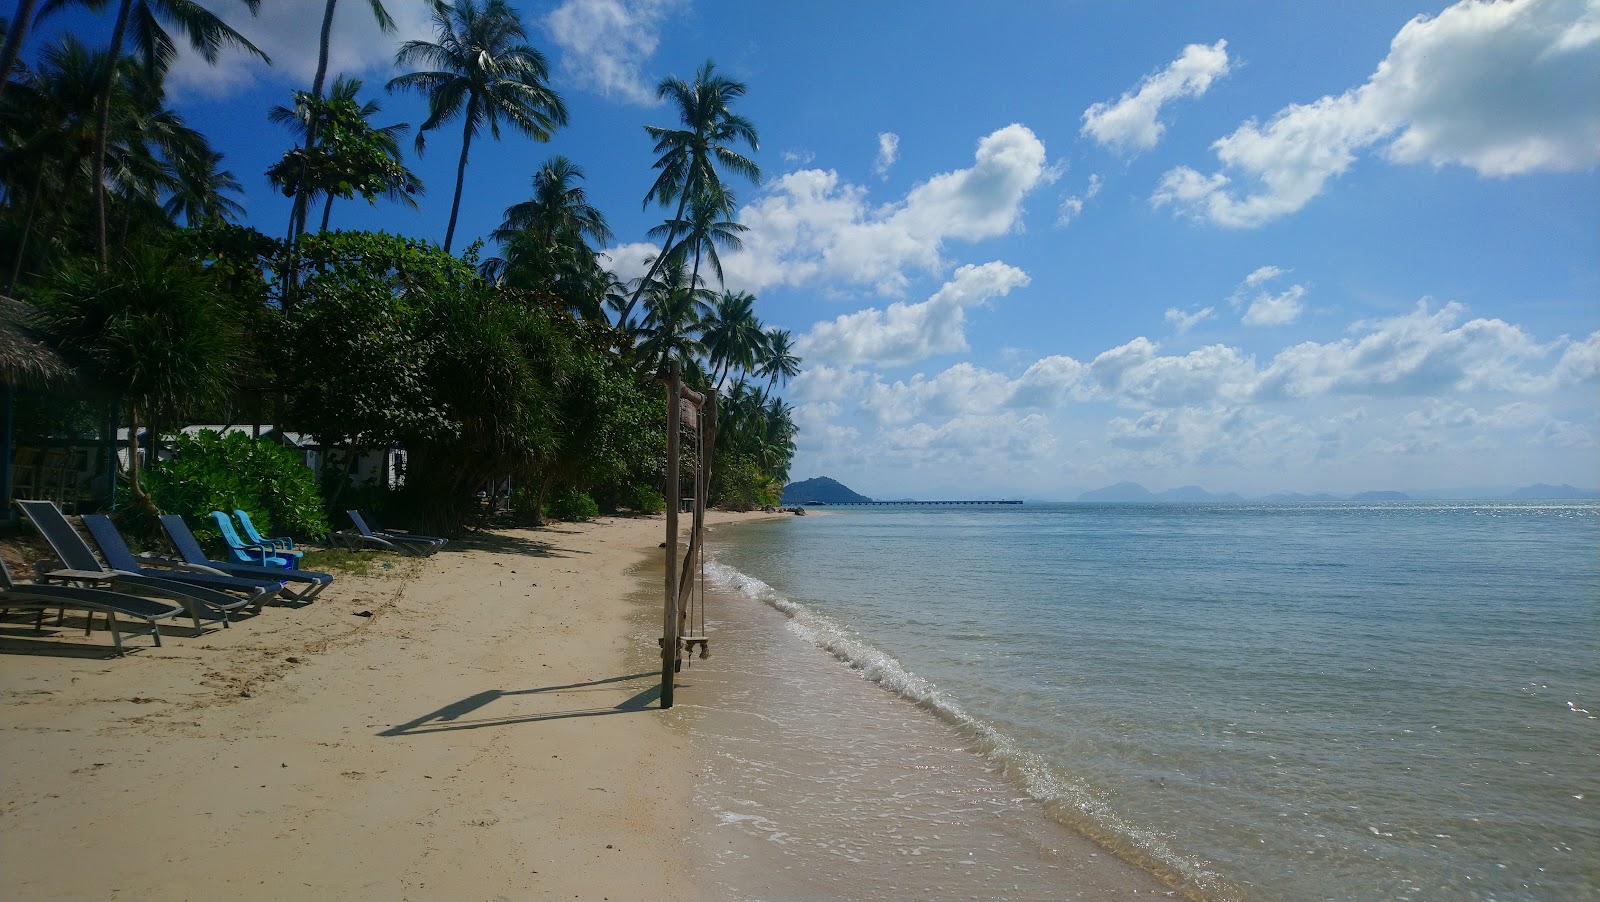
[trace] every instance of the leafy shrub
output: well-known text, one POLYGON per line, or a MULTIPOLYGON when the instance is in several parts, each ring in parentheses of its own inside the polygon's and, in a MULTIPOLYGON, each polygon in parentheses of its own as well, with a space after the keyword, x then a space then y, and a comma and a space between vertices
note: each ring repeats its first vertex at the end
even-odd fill
POLYGON ((627 506, 640 513, 647 514, 654 514, 661 513, 665 507, 665 499, 661 492, 649 485, 637 485, 628 489, 627 506))
POLYGON ((568 488, 552 491, 548 504, 548 513, 556 519, 571 521, 586 521, 599 515, 599 510, 595 501, 586 493, 568 488))
POLYGON ((203 541, 220 542, 220 536, 209 513, 214 510, 244 509, 261 532, 319 539, 328 533, 328 524, 314 474, 303 464, 298 453, 271 442, 258 441, 239 431, 225 435, 208 430, 178 437, 173 459, 153 464, 145 480, 158 508, 181 515, 203 541))

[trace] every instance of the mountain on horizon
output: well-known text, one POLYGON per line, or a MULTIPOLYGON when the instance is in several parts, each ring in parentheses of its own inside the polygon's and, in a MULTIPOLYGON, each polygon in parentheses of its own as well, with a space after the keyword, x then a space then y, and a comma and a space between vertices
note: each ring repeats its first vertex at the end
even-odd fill
POLYGON ((1078 502, 1105 503, 1149 503, 1157 500, 1155 495, 1138 483, 1132 482, 1121 482, 1111 486, 1084 492, 1078 498, 1078 502))
POLYGON ((817 477, 786 485, 782 492, 781 503, 787 505, 821 502, 831 503, 850 502, 869 502, 873 499, 855 492, 842 484, 828 477, 817 477))
POLYGON ((1553 485, 1539 483, 1534 485, 1522 487, 1511 492, 1510 498, 1518 500, 1567 500, 1600 498, 1600 492, 1581 490, 1567 484, 1553 485))

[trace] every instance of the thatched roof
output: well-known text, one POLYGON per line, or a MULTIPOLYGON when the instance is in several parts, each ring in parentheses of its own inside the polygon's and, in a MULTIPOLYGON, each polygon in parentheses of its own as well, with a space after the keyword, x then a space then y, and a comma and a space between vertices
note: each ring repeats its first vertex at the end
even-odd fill
POLYGON ((38 328, 38 313, 32 306, 24 302, 0 295, 0 380, 12 384, 40 385, 57 384, 69 381, 73 378, 73 371, 54 350, 45 343, 38 328))

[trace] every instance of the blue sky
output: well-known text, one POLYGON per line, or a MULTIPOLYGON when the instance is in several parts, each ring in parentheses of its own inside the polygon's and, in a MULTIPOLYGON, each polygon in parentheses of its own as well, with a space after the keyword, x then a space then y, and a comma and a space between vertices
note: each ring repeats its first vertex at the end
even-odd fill
MULTIPOLYGON (((1187 484, 1244 494, 1600 482, 1600 2, 1046 2, 717 3, 689 0, 572 0, 520 6, 533 44, 548 54, 572 121, 545 146, 516 137, 474 144, 456 245, 495 228, 505 207, 529 196, 531 172, 553 153, 574 158, 617 235, 612 264, 625 277, 640 273, 662 210, 640 206, 653 174, 645 124, 675 124, 652 94, 661 76, 689 77, 707 57, 749 89, 739 108, 759 127, 762 184, 737 184, 746 248, 722 255, 729 287, 756 292, 764 321, 795 332, 806 369, 784 392, 802 427, 792 478, 830 475, 869 495, 1074 497, 1082 490, 1133 479, 1156 491, 1187 484)), ((208 2, 275 57, 270 69, 234 55, 214 69, 186 58, 172 76, 177 106, 218 145, 246 187, 251 223, 281 235, 289 208, 260 175, 290 144, 263 113, 311 81, 321 0, 270 0, 257 20, 220 0, 208 2)), ((446 125, 414 166, 430 188, 419 212, 353 202, 335 208, 333 227, 379 228, 442 240, 460 131, 446 125)), ((335 65, 377 87, 389 78, 396 38, 379 34, 360 0, 344 0, 335 29, 335 65)), ((385 0, 407 36, 430 36, 420 1, 385 0)), ((422 103, 412 97, 379 95, 389 121, 421 122, 422 103)))

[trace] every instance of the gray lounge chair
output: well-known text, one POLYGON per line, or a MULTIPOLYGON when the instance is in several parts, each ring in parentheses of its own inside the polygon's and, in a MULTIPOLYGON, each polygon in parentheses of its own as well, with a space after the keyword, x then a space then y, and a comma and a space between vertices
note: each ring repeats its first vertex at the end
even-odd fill
POLYGON ((42 630, 43 616, 51 608, 60 611, 69 609, 86 611, 85 634, 90 633, 95 613, 104 613, 118 657, 125 654, 122 632, 116 615, 145 622, 146 628, 132 631, 131 635, 151 635, 157 648, 162 644, 157 622, 184 613, 183 607, 156 600, 115 592, 66 586, 16 582, 4 562, 0 559, 0 611, 19 610, 37 611, 35 630, 42 630))
POLYGON ((282 591, 286 584, 284 578, 237 577, 145 566, 146 562, 159 563, 156 559, 142 560, 134 555, 111 519, 105 515, 85 515, 81 519, 99 547, 108 565, 119 572, 128 572, 218 591, 240 593, 259 610, 262 604, 282 591))
POLYGON ((357 510, 348 510, 347 514, 355 526, 354 530, 341 530, 332 534, 332 539, 352 551, 357 550, 362 547, 373 547, 413 556, 423 556, 437 551, 437 546, 430 543, 404 541, 395 536, 375 533, 368 526, 357 510))
POLYGON ((362 509, 357 511, 367 526, 375 535, 388 537, 394 540, 424 542, 441 548, 449 541, 445 538, 422 535, 405 530, 384 527, 371 511, 362 509))
MULTIPOLYGON (((20 500, 15 503, 45 538, 65 569, 98 580, 109 581, 115 591, 170 599, 182 604, 193 620, 196 631, 202 630, 202 621, 222 622, 224 628, 230 628, 229 613, 252 604, 252 600, 213 589, 111 568, 102 565, 88 545, 55 506, 53 502, 41 500, 27 501, 20 500)), ((71 581, 74 576, 62 576, 63 581, 71 581)))
POLYGON ((164 560, 163 563, 213 575, 278 580, 307 586, 297 591, 285 585, 280 594, 287 598, 304 603, 310 602, 335 579, 332 575, 320 572, 251 565, 208 559, 198 541, 180 515, 168 514, 159 517, 162 526, 180 557, 179 561, 164 560))

